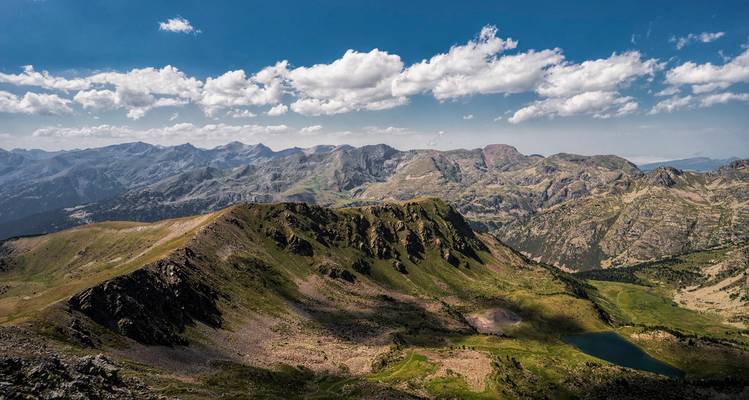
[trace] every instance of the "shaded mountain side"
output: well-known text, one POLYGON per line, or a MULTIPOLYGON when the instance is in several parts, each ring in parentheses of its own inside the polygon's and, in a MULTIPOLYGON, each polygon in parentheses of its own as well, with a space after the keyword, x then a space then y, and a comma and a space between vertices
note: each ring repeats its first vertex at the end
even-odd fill
POLYGON ((183 252, 176 252, 161 260, 128 274, 111 279, 75 295, 69 299, 68 303, 71 309, 79 311, 98 323, 118 333, 145 344, 186 344, 186 340, 179 336, 186 326, 199 322, 217 328, 221 326, 221 319, 217 304, 218 293, 203 282, 206 278, 193 264, 194 253, 187 247, 183 252))

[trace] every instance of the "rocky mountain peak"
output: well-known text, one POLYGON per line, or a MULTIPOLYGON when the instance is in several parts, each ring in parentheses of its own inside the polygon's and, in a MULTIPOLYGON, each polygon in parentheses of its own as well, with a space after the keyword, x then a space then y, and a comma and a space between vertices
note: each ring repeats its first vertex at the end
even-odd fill
POLYGON ((252 151, 257 154, 272 154, 273 150, 267 146, 262 143, 258 143, 258 144, 251 146, 252 147, 252 151))
POLYGON ((600 168, 610 170, 619 170, 626 173, 641 174, 636 165, 621 157, 614 155, 596 155, 590 156, 567 153, 559 153, 547 157, 543 162, 547 165, 552 165, 561 163, 581 167, 589 167, 600 168))
POLYGON ((521 155, 516 148, 510 145, 504 144, 488 144, 483 149, 484 153, 502 154, 513 155, 521 155))
POLYGON ((377 144, 375 145, 368 145, 357 148, 352 149, 342 148, 343 151, 360 151, 361 153, 371 155, 375 157, 383 157, 388 158, 399 151, 394 148, 385 144, 377 144))
POLYGON ((311 147, 303 150, 303 151, 306 155, 317 154, 321 154, 328 153, 335 150, 337 147, 333 145, 318 145, 311 147))
POLYGON ((648 181, 652 184, 663 187, 671 187, 676 185, 683 174, 683 171, 675 168, 669 167, 660 167, 655 170, 649 173, 648 174, 648 181))
POLYGON ((173 147, 174 150, 183 151, 193 151, 198 149, 190 143, 183 143, 185 144, 178 145, 173 147))
MULTIPOLYGON (((339 212, 322 207, 303 203, 281 203, 273 205, 255 204, 242 204, 231 207, 224 220, 235 225, 257 220, 272 221, 262 228, 262 233, 276 241, 281 247, 288 248, 292 246, 311 254, 305 241, 324 246, 335 245, 360 249, 368 255, 383 259, 397 259, 401 257, 416 259, 423 257, 422 251, 432 249, 453 254, 456 259, 459 253, 467 257, 474 257, 477 251, 483 250, 485 246, 476 236, 462 215, 442 200, 433 198, 420 198, 402 203, 391 203, 344 209, 339 212), (405 249, 405 254, 401 254, 400 245, 405 249)), ((294 249, 289 250, 298 254, 294 249)))
POLYGON ((238 141, 233 141, 224 145, 218 146, 217 145, 216 149, 227 150, 237 151, 243 149, 248 146, 243 143, 238 141))
POLYGON ((482 152, 486 165, 490 167, 501 168, 506 167, 511 164, 516 164, 524 162, 526 160, 526 156, 522 155, 515 147, 504 144, 491 144, 486 146, 482 150, 482 152))

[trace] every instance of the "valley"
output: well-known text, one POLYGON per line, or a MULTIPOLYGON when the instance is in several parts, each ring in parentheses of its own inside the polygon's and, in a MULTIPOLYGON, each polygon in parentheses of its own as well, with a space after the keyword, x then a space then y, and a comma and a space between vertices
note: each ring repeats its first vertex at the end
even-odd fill
POLYGON ((300 398, 599 398, 656 396, 666 389, 677 399, 743 395, 749 359, 749 335, 726 315, 696 311, 668 301, 666 286, 653 292, 641 283, 614 282, 599 276, 584 279, 531 260, 486 233, 476 233, 457 210, 441 200, 422 198, 403 202, 334 209, 300 203, 239 204, 209 214, 157 222, 109 222, 86 225, 47 235, 10 240, 2 243, 0 310, 1 377, 32 385, 37 393, 94 393, 113 398, 300 398), (654 358, 684 372, 684 380, 618 366, 586 354, 564 341, 564 336, 614 331, 654 358), (37 374, 40 365, 56 365, 50 375, 37 374), (476 317, 499 329, 480 329, 476 317))

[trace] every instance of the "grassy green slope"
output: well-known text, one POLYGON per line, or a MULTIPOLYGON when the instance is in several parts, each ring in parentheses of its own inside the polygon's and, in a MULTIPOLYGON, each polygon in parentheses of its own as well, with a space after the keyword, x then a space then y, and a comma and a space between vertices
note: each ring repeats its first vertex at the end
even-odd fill
POLYGON ((44 236, 23 238, 5 242, 2 246, 6 255, 4 266, 0 271, 0 281, 5 289, 0 294, 0 323, 26 319, 35 315, 46 307, 62 300, 81 290, 102 282, 115 276, 126 274, 164 257, 172 251, 183 246, 194 237, 197 231, 215 219, 221 212, 202 216, 183 218, 154 223, 108 222, 83 226, 44 236))

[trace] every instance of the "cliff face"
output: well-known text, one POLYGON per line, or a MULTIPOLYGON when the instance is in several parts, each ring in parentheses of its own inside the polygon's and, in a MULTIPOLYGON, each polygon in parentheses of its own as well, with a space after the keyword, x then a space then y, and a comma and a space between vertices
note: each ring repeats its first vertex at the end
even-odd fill
POLYGON ((68 300, 69 307, 86 315, 96 322, 116 332, 145 344, 187 344, 186 340, 179 335, 189 325, 201 322, 209 326, 217 328, 221 326, 221 315, 217 304, 218 292, 205 283, 201 276, 204 272, 199 269, 197 263, 204 261, 197 258, 190 248, 186 248, 182 251, 176 252, 168 257, 128 274, 111 279, 75 295, 68 300))

